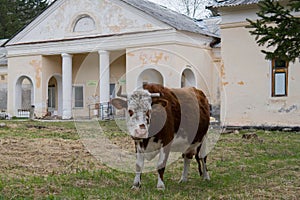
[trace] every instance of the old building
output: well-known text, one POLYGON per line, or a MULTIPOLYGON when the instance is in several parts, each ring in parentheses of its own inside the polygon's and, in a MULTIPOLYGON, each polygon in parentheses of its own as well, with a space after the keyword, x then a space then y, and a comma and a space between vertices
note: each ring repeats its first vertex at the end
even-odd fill
POLYGON ((0 107, 0 111, 5 111, 7 108, 7 60, 6 55, 7 53, 5 48, 3 47, 1 47, 7 40, 5 38, 4 40, 0 40, 0 107))
POLYGON ((56 0, 45 11, 5 44, 8 54, 8 112, 14 116, 18 116, 20 109, 35 106, 35 116, 40 117, 47 115, 57 115, 65 119, 69 119, 73 117, 86 117, 90 115, 90 107, 97 108, 105 105, 110 99, 116 86, 123 85, 124 91, 130 92, 146 83, 158 83, 171 87, 177 87, 194 86, 205 91, 212 104, 219 104, 216 66, 219 62, 218 53, 214 54, 210 45, 220 38, 196 21, 148 1, 134 0, 73 0, 56 0), (24 87, 30 92, 25 104, 21 94, 24 87))
MULTIPOLYGON (((264 54, 260 51, 265 47, 259 47, 255 40, 255 36, 250 35, 249 29, 244 27, 249 24, 246 19, 257 19, 256 11, 258 12, 257 0, 228 0, 218 4, 216 6, 220 12, 222 20, 221 27, 221 48, 222 64, 221 71, 222 93, 221 113, 226 125, 251 126, 300 126, 300 66, 299 59, 294 63, 280 63, 279 60, 266 60, 264 54)), ((300 15, 300 13, 295 13, 295 15, 300 15)))
POLYGON ((220 11, 222 23, 218 17, 199 22, 150 2, 142 0, 56 0, 39 16, 4 45, 7 52, 8 68, 4 74, 8 73, 8 100, 7 111, 14 116, 19 116, 19 109, 29 109, 33 104, 37 118, 47 115, 58 115, 64 119, 81 118, 99 114, 99 108, 104 108, 115 94, 115 88, 122 86, 124 92, 130 92, 146 83, 159 83, 169 87, 177 87, 194 86, 203 90, 208 97, 213 109, 214 114, 220 112, 220 121, 227 126, 300 126, 300 76, 300 64, 298 59, 295 63, 280 63, 274 60, 266 60, 260 50, 264 47, 259 47, 248 31, 246 18, 255 19, 258 8, 256 4, 258 0, 220 0, 214 7, 220 11), (216 23, 220 23, 220 29, 216 29, 216 23))

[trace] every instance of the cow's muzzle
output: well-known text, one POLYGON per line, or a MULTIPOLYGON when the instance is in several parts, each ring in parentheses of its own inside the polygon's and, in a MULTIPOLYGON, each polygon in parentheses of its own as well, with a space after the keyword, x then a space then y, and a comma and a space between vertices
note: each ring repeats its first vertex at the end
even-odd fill
POLYGON ((148 132, 145 125, 144 124, 140 124, 142 125, 139 125, 139 127, 135 129, 133 134, 132 137, 134 139, 143 139, 147 138, 148 132))

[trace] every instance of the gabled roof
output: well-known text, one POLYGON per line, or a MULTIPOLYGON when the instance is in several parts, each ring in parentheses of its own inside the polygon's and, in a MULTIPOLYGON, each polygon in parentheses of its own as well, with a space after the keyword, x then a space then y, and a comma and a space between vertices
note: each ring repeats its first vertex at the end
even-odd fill
POLYGON ((181 31, 185 31, 202 34, 207 36, 220 37, 208 31, 203 29, 202 27, 197 24, 197 21, 185 15, 181 14, 177 12, 160 5, 154 3, 146 0, 120 0, 142 11, 163 22, 171 26, 177 30, 181 31))
MULTIPOLYGON (((197 20, 193 19, 189 17, 174 11, 165 7, 149 1, 147 0, 117 0, 119 1, 127 4, 132 7, 141 11, 157 20, 162 22, 171 27, 179 31, 185 31, 204 35, 216 38, 219 38, 219 35, 210 31, 197 23, 197 20)), ((19 31, 12 37, 7 41, 1 45, 0 43, 0 46, 4 46, 9 42, 17 35, 22 31, 27 28, 27 26, 35 20, 35 19, 39 17, 37 16, 33 20, 19 31)), ((60 0, 54 0, 45 10, 44 12, 52 8, 57 1, 62 1, 60 0)), ((43 13, 39 14, 42 15, 43 13)))
POLYGON ((213 6, 214 7, 228 7, 232 6, 245 5, 255 4, 259 2, 261 0, 215 0, 215 2, 213 6))
POLYGON ((7 53, 5 48, 3 47, 1 47, 1 45, 2 45, 8 40, 6 39, 1 39, 0 42, 0 68, 2 66, 7 66, 7 59, 6 55, 7 53))

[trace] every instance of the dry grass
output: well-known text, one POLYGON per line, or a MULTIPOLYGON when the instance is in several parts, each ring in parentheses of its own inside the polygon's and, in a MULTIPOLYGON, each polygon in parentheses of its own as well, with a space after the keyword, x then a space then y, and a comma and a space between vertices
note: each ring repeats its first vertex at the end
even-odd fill
MULTIPOLYGON (((50 122, 44 123, 27 121, 23 122, 9 121, 6 128, 0 128, 0 199, 129 199, 256 199, 299 199, 300 195, 300 133, 254 131, 258 138, 243 139, 242 135, 250 131, 245 131, 234 134, 222 135, 220 139, 208 158, 208 166, 212 181, 203 181, 198 174, 195 160, 192 163, 189 182, 182 184, 178 183, 181 173, 183 163, 180 159, 166 168, 165 179, 167 189, 163 192, 156 190, 156 172, 143 175, 143 186, 140 191, 129 190, 135 174, 116 171, 104 166, 87 151, 82 144, 75 128, 74 123, 70 122, 50 122)), ((101 122, 101 126, 105 131, 108 138, 123 149, 133 149, 133 142, 115 126, 114 122, 101 122)))

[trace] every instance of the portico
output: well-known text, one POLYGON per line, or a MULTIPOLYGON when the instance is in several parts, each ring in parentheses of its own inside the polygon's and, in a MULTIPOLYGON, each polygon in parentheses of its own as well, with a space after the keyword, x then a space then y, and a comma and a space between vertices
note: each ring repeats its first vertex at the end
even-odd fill
MULTIPOLYGON (((62 91, 63 95, 62 102, 62 119, 70 119, 73 117, 72 110, 74 105, 72 93, 74 83, 76 86, 76 81, 73 80, 73 54, 63 53, 61 54, 62 60, 62 91)), ((100 101, 94 103, 98 103, 102 104, 110 101, 110 51, 98 50, 99 60, 99 77, 95 80, 99 84, 98 87, 99 91, 94 91, 96 95, 100 97, 100 101)), ((77 77, 81 76, 78 73, 76 76, 77 77)))

